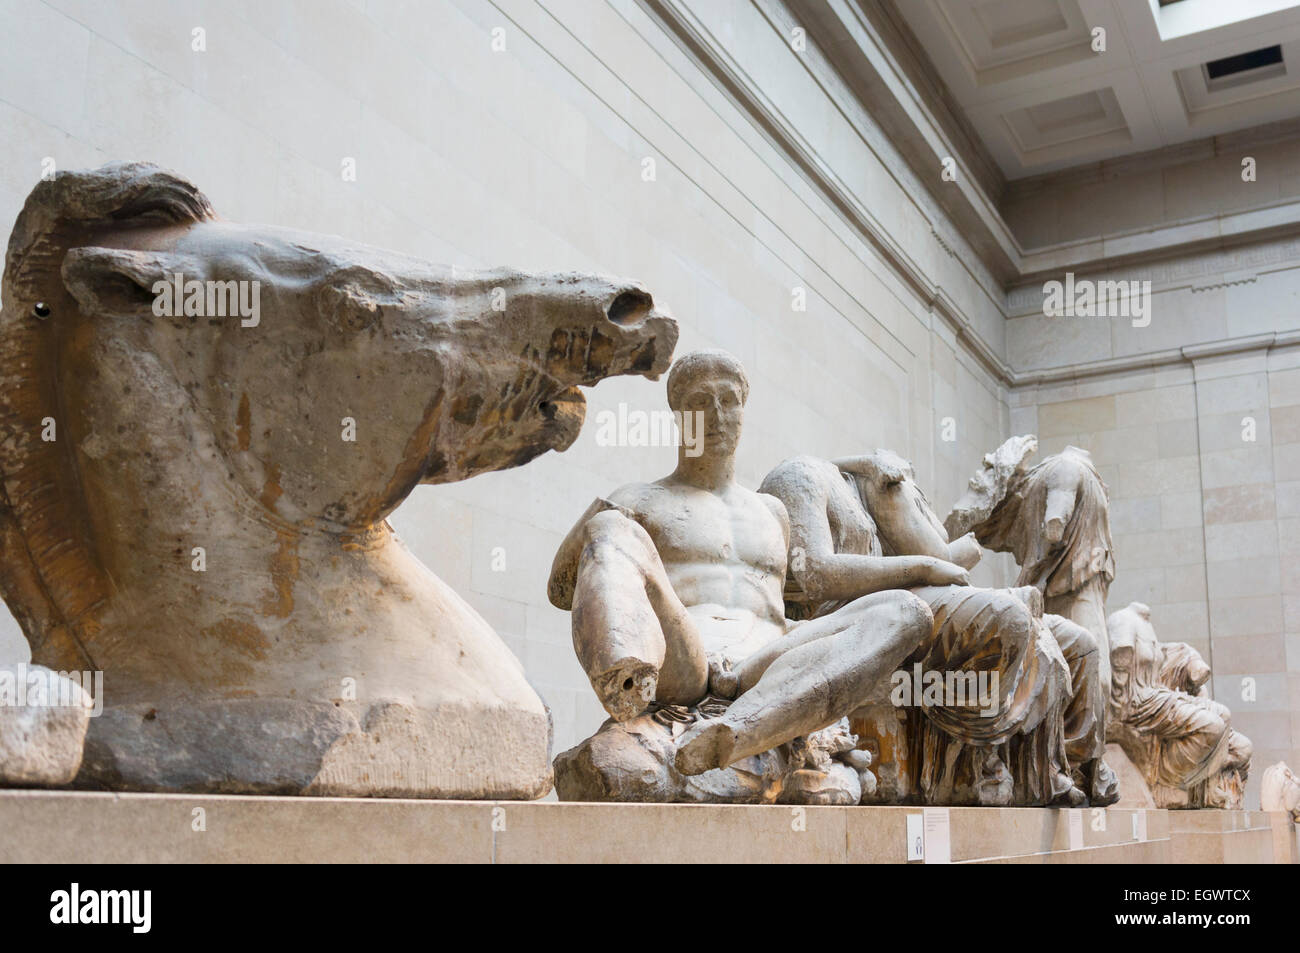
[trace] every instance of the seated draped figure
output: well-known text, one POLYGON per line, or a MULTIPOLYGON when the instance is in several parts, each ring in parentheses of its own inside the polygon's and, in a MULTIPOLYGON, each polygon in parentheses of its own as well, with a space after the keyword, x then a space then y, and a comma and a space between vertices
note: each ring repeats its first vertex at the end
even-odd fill
POLYGON ((1211 670, 1198 651, 1183 642, 1161 642, 1154 631, 1148 606, 1135 602, 1109 616, 1112 674, 1108 739, 1118 743, 1148 784, 1157 808, 1241 808, 1253 748, 1249 738, 1231 728, 1231 711, 1207 694, 1211 670))
POLYGON ((0 346, 0 589, 28 639, 34 661, 57 671, 102 672, 102 715, 90 719, 75 785, 127 790, 493 798, 539 798, 551 788, 549 714, 508 647, 483 618, 401 544, 385 518, 421 483, 444 483, 518 465, 575 441, 585 416, 581 388, 620 373, 655 377, 668 368, 678 328, 636 283, 593 275, 455 270, 326 235, 221 220, 196 186, 151 164, 119 162, 94 171, 64 172, 35 186, 13 228, 4 269, 0 346))
POLYGON ((722 351, 697 351, 676 361, 667 379, 668 405, 677 412, 696 415, 699 444, 679 447, 677 468, 657 482, 630 484, 593 503, 569 533, 555 559, 548 593, 555 606, 571 610, 574 647, 600 701, 611 716, 594 736, 555 758, 556 786, 560 799, 837 803, 857 803, 874 782, 845 718, 869 700, 878 687, 933 632, 933 616, 922 598, 898 589, 873 592, 811 620, 787 619, 783 599, 791 524, 781 501, 735 482, 735 455, 750 385, 738 359, 722 351))
POLYGON ((1103 761, 1105 700, 1097 641, 1087 629, 1061 617, 1042 614, 1042 596, 1036 588, 990 589, 972 587, 964 572, 979 561, 981 548, 970 533, 952 541, 915 481, 911 464, 891 452, 881 451, 832 461, 806 456, 786 460, 768 475, 760 489, 782 500, 791 520, 789 576, 785 592, 788 615, 816 620, 849 601, 883 589, 906 587, 931 607, 935 629, 905 660, 896 691, 859 711, 851 724, 878 756, 878 801, 995 805, 1110 804, 1119 799, 1116 777, 1103 761))

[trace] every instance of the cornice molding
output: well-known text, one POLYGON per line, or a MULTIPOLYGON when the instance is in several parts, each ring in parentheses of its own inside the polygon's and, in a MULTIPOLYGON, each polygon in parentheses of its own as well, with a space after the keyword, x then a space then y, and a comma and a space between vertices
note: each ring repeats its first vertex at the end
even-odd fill
POLYGON ((862 202, 847 189, 724 49, 719 46, 691 12, 675 0, 637 0, 640 4, 714 81, 741 111, 749 116, 759 130, 804 176, 830 204, 879 255, 897 276, 924 301, 933 300, 934 286, 921 268, 879 223, 862 202))
POLYGON ((1276 350, 1300 346, 1300 330, 1283 332, 1275 332, 1203 343, 1127 357, 1100 360, 1038 371, 1016 373, 1015 387, 1026 387, 1069 383, 1098 377, 1159 368, 1185 363, 1192 364, 1207 359, 1256 351, 1267 353, 1276 350))

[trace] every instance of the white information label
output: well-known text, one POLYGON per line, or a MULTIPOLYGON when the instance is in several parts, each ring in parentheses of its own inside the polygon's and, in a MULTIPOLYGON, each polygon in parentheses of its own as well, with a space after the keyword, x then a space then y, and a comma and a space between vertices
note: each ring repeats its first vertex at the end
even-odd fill
POLYGON ((923 861, 925 857, 923 818, 921 814, 907 814, 906 819, 906 858, 907 862, 923 861))
POLYGON ((1145 841, 1147 838, 1147 822, 1146 815, 1144 810, 1135 810, 1132 816, 1133 839, 1137 841, 1145 841))
POLYGON ((1067 814, 1069 849, 1073 851, 1083 849, 1084 843, 1082 809, 1068 809, 1067 814))
POLYGON ((930 864, 951 864, 950 845, 950 827, 949 812, 947 808, 935 808, 927 807, 923 809, 924 823, 924 841, 925 863, 930 864))

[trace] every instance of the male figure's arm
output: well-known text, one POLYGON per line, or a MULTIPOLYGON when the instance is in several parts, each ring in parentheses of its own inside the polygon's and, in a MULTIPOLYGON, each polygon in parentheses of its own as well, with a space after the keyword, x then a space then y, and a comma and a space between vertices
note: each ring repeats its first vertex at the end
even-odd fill
POLYGON ((631 484, 593 502, 563 541, 554 563, 548 589, 552 604, 572 612, 571 623, 575 652, 604 708, 617 720, 624 721, 643 712, 653 700, 666 704, 693 704, 707 693, 708 665, 692 620, 676 594, 645 523, 651 485, 631 484))
POLYGON ((548 599, 555 607, 567 611, 573 609, 573 598, 580 558, 587 541, 585 529, 589 521, 599 513, 609 510, 616 510, 630 519, 635 519, 635 514, 627 508, 605 497, 598 497, 577 520, 558 548, 548 582, 548 599))

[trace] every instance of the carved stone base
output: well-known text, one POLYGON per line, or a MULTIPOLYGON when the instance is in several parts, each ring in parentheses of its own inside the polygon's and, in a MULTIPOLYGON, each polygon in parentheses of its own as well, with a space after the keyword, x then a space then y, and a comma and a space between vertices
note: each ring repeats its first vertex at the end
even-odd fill
POLYGON ((446 798, 538 798, 550 791, 551 773, 545 757, 549 747, 550 721, 545 713, 504 707, 446 705, 423 709, 395 702, 374 702, 367 707, 290 699, 258 698, 106 708, 91 724, 77 787, 178 792, 446 798))
POLYGON ((1156 808, 1156 802, 1143 776, 1118 744, 1110 743, 1106 746, 1104 758, 1118 776, 1120 796, 1117 806, 1124 808, 1156 808))

